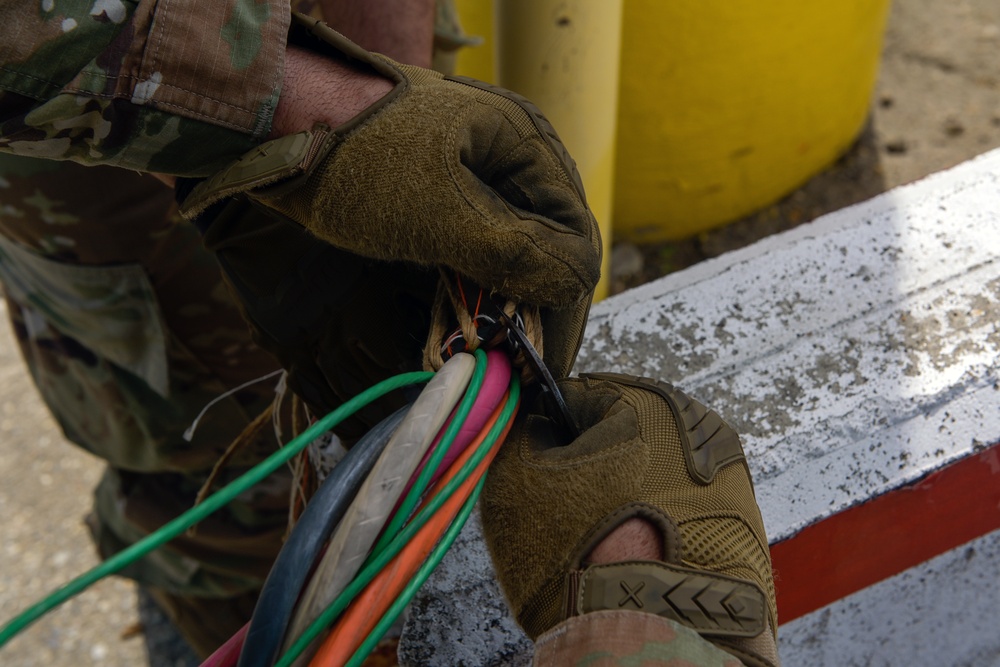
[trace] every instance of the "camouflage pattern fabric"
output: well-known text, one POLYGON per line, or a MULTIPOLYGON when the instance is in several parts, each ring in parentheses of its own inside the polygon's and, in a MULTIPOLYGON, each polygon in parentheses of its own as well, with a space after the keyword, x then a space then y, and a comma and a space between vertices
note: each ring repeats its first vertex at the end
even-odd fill
POLYGON ((644 667, 659 665, 673 667, 743 667, 741 661, 711 644, 693 630, 671 620, 653 614, 631 611, 600 611, 572 618, 556 626, 537 639, 533 665, 540 667, 644 667))
MULTIPOLYGON (((16 337, 36 386, 68 439, 109 462, 89 522, 103 556, 115 553, 188 508, 209 471, 227 446, 274 399, 274 382, 255 384, 216 403, 203 417, 190 443, 182 435, 205 405, 227 391, 278 369, 276 361, 253 344, 211 254, 202 247, 197 231, 175 215, 172 192, 151 177, 120 170, 0 155, 0 272, 16 337)), ((125 574, 174 595, 219 599, 255 595, 277 552, 286 526, 290 478, 283 470, 204 522, 194 537, 182 537, 134 565, 125 574)), ((275 436, 267 428, 228 468, 221 484, 275 450, 275 436)), ((235 616, 221 623, 219 642, 247 619, 235 616)))
POLYGON ((287 0, 230 0, 214 3, 212 12, 195 0, 138 3, 128 0, 107 0, 68 3, 43 0, 32 3, 6 2, 0 10, 0 150, 28 156, 118 166, 136 170, 200 176, 210 174, 256 145, 269 131, 280 88, 285 40, 290 18, 287 0))

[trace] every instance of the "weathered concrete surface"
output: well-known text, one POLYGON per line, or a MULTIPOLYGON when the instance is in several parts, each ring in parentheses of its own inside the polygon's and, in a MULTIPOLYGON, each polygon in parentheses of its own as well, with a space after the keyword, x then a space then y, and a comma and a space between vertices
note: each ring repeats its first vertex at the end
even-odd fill
POLYGON ((500 593, 494 570, 482 538, 479 510, 470 515, 470 519, 441 564, 421 590, 419 596, 411 605, 410 618, 429 621, 406 623, 400 641, 399 658, 402 665, 461 665, 489 667, 519 667, 530 664, 534 646, 513 620, 500 593), (449 622, 435 622, 435 619, 448 619, 449 622))
POLYGON ((1000 439, 1000 225, 1000 152, 995 151, 954 169, 642 287, 595 306, 577 370, 606 370, 661 377, 677 384, 724 415, 744 439, 771 539, 777 540, 844 507, 924 474, 929 469, 1000 439))
MULTIPOLYGON (((831 514, 899 486, 1000 439, 1000 150, 956 168, 602 302, 593 311, 576 371, 611 371, 659 377, 675 383, 722 414, 743 436, 764 518, 773 542, 831 514)), ((805 652, 815 636, 833 644, 863 637, 879 640, 900 632, 900 619, 919 616, 920 604, 895 611, 889 600, 906 600, 918 593, 948 626, 937 631, 952 634, 954 642, 924 642, 923 658, 913 664, 953 664, 952 643, 962 641, 979 657, 1000 650, 1000 633, 985 633, 982 624, 959 624, 971 594, 990 610, 1000 608, 1000 542, 991 536, 949 553, 844 601, 857 617, 843 632, 829 628, 831 615, 850 615, 829 607, 797 620, 788 638, 789 664, 840 665, 838 650, 805 652), (967 553, 977 554, 963 568, 980 576, 950 581, 944 572, 967 553), (870 606, 871 595, 883 601, 870 606)), ((455 636, 467 635, 484 622, 464 612, 430 612, 417 610, 407 631, 410 637, 426 636, 433 625, 448 625, 455 636)), ((447 646, 434 659, 409 664, 451 664, 447 646)), ((857 647, 858 664, 891 664, 866 661, 872 650, 857 647)), ((446 579, 457 575, 445 569, 437 576, 446 579)))

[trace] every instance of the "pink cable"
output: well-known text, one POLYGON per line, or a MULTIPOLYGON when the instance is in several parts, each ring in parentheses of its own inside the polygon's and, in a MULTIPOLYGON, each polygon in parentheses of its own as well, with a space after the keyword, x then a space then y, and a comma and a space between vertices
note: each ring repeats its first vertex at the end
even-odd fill
MULTIPOLYGON (((479 393, 464 423, 428 484, 428 489, 434 484, 453 462, 477 436, 503 398, 509 385, 512 371, 510 360, 506 353, 497 349, 487 351, 487 364, 484 379, 479 393)), ((451 423, 457 410, 457 406, 435 438, 432 444, 408 482, 400 498, 401 503, 425 466, 432 453, 451 423)))
POLYGON ((206 659, 201 665, 201 667, 236 667, 238 663, 239 658, 250 623, 248 622, 229 639, 206 659))

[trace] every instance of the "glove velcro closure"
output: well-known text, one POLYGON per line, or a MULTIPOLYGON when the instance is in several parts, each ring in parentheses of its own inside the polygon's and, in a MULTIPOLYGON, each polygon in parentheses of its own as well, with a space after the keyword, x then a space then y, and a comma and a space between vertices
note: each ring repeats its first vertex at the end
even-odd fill
POLYGON ((694 570, 658 561, 627 561, 608 564, 593 565, 570 575, 570 596, 572 608, 568 610, 567 616, 603 610, 631 610, 654 614, 674 620, 703 634, 732 637, 753 637, 762 633, 766 625, 767 606, 764 594, 760 588, 750 582, 714 573, 694 570))
POLYGON ((180 213, 187 219, 193 219, 213 205, 229 197, 252 190, 284 182, 308 172, 319 155, 324 155, 329 149, 326 142, 330 128, 320 125, 313 131, 301 132, 265 142, 212 176, 199 183, 181 203, 180 213))

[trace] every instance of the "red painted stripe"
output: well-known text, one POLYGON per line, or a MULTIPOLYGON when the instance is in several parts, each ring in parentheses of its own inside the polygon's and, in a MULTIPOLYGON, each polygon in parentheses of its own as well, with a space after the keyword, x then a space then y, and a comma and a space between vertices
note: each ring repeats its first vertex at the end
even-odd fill
POLYGON ((772 546, 771 553, 775 574, 779 621, 788 622, 990 532, 1000 529, 1000 447, 998 443, 936 471, 917 482, 891 491, 825 519, 772 546))

